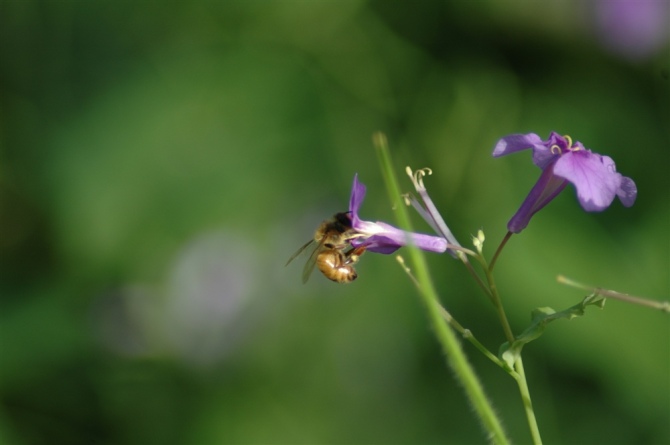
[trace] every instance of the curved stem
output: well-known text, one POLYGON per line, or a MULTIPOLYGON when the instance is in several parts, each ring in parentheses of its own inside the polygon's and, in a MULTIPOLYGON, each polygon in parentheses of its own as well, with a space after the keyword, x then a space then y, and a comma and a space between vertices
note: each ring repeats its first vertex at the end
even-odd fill
POLYGON ((496 262, 502 250, 513 234, 512 232, 508 231, 498 247, 490 263, 489 267, 489 271, 492 272, 496 262))

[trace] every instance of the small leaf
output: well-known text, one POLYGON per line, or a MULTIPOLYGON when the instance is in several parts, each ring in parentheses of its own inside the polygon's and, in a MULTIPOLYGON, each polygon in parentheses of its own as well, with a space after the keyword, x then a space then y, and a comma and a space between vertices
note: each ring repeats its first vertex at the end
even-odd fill
POLYGON ((507 341, 501 345, 499 353, 501 359, 507 366, 506 370, 510 372, 514 370, 514 364, 519 356, 520 355, 523 344, 518 342, 514 342, 512 347, 509 347, 509 343, 507 341))
POLYGON ((595 305, 602 309, 606 300, 601 296, 597 294, 591 294, 583 299, 580 303, 562 311, 558 312, 549 307, 542 307, 534 309, 531 314, 532 316, 531 324, 521 333, 511 345, 507 342, 503 343, 500 348, 499 353, 500 358, 512 369, 516 360, 521 353, 523 346, 539 337, 544 331, 548 323, 563 318, 569 320, 584 315, 586 306, 595 305))

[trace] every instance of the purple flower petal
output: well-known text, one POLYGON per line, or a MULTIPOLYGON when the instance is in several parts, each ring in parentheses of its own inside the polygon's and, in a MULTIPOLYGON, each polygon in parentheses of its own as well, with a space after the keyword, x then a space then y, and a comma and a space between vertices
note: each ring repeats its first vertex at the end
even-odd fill
POLYGON ((351 215, 352 221, 353 226, 355 227, 359 221, 358 212, 361 205, 364 199, 366 192, 366 186, 358 181, 358 176, 359 175, 355 174, 352 187, 352 191, 350 196, 349 211, 351 215))
POLYGON ((625 207, 629 207, 633 205, 636 199, 637 193, 637 189, 636 185, 633 180, 627 177, 622 177, 622 180, 619 189, 617 190, 617 194, 620 200, 625 207))
POLYGON ((603 156, 584 150, 579 150, 563 155, 555 164, 554 171, 556 175, 566 179, 576 186, 579 203, 587 211, 602 211, 611 204, 621 184, 621 175, 616 172, 614 163, 610 157, 603 156))
POLYGON ((513 153, 527 149, 532 149, 534 164, 544 170, 561 153, 554 153, 551 149, 552 146, 558 146, 563 150, 567 148, 566 140, 556 133, 552 132, 548 141, 543 141, 538 135, 533 133, 525 134, 516 134, 504 137, 499 140, 496 145, 493 152, 493 156, 497 157, 513 153))
MULTIPOLYGON (((400 248, 408 244, 408 237, 418 247, 423 250, 439 253, 444 253, 447 249, 447 241, 442 238, 434 236, 422 234, 405 232, 389 225, 390 229, 379 235, 373 235, 364 239, 353 239, 351 244, 355 247, 365 246, 368 251, 384 254, 391 254, 400 248)), ((377 224, 384 225, 384 223, 378 223, 377 224)))
POLYGON ((494 148, 493 155, 495 157, 503 156, 523 150, 533 148, 544 148, 541 138, 536 134, 530 133, 528 134, 515 134, 504 137, 499 140, 494 148))
POLYGON ((382 222, 375 223, 380 227, 384 229, 383 237, 398 245, 402 246, 407 244, 409 237, 414 244, 422 250, 431 251, 439 253, 445 252, 447 248, 447 241, 440 237, 423 234, 407 232, 382 222))
POLYGON ((380 235, 375 235, 363 240, 356 239, 352 240, 353 247, 358 247, 365 246, 366 250, 372 252, 383 254, 389 254, 393 253, 398 250, 401 246, 396 242, 384 236, 380 235))
POLYGON ((520 233, 528 224, 532 216, 544 207, 560 193, 565 188, 567 184, 566 180, 554 174, 553 168, 550 167, 544 170, 542 174, 516 213, 510 220, 507 226, 509 231, 513 233, 520 233))

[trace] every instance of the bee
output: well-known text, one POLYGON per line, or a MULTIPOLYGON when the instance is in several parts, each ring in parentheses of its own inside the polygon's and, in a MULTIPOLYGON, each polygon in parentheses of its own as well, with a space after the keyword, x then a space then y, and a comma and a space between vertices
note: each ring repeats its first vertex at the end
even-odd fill
MULTIPOLYGON (((358 275, 353 266, 358 260, 360 256, 364 251, 365 247, 360 247, 351 249, 345 253, 341 250, 333 249, 327 249, 320 252, 316 258, 316 265, 326 278, 339 283, 349 283, 356 279, 358 275)), ((304 276, 302 280, 306 281, 304 276)))
POLYGON ((316 230, 313 238, 296 251, 289 259, 286 264, 290 263, 298 256, 312 246, 314 247, 303 269, 302 279, 303 283, 307 282, 316 266, 326 278, 339 283, 349 283, 357 278, 357 273, 353 266, 365 250, 364 247, 346 249, 348 248, 351 240, 359 236, 351 225, 351 217, 347 212, 336 213, 332 218, 322 222, 316 230))

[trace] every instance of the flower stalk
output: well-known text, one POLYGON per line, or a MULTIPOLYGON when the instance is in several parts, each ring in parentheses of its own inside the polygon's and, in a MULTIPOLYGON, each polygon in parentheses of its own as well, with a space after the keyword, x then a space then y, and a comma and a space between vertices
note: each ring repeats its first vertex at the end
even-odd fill
MULTIPOLYGON (((534 445, 538 445, 542 444, 540 433, 533 407, 528 384, 526 378, 521 353, 516 358, 514 365, 514 371, 516 372, 511 374, 517 383, 533 442, 534 445)), ((484 268, 491 293, 491 297, 497 312, 507 340, 511 345, 514 342, 515 338, 504 309, 492 271, 492 265, 484 268)), ((496 253, 501 252, 501 247, 499 247, 496 253)), ((511 231, 507 233, 511 236, 511 231)), ((505 246, 503 242, 500 246, 505 246)))
POLYGON ((498 247, 488 267, 488 271, 492 272, 496 262, 502 251, 505 246, 513 234, 513 232, 508 231, 498 247))
MULTIPOLYGON (((467 340, 486 357, 499 367, 508 372, 512 372, 506 364, 505 362, 500 359, 486 348, 473 334, 471 330, 463 327, 452 315, 447 309, 440 305, 440 311, 445 321, 465 339, 467 340)), ((421 286, 417 279, 413 275, 409 267, 405 263, 403 258, 399 255, 396 258, 402 268, 417 288, 417 290, 421 291, 421 286)))
MULTIPOLYGON (((411 237, 407 241, 409 253, 419 285, 419 293, 426 307, 437 338, 444 350, 449 364, 454 372, 457 379, 462 385, 477 415, 494 443, 499 444, 505 444, 509 443, 500 421, 484 391, 483 387, 470 364, 467 360, 454 332, 446 322, 443 316, 435 287, 430 276, 424 255, 412 242, 411 237)), ((394 174, 387 142, 385 135, 381 133, 374 133, 373 140, 387 189, 400 227, 407 232, 413 232, 407 211, 401 200, 401 195, 397 180, 394 174)))
POLYGON ((594 294, 600 295, 604 297, 618 300, 670 313, 670 301, 658 301, 631 295, 611 290, 608 290, 583 284, 570 279, 560 274, 557 278, 557 282, 576 288, 588 291, 594 294))

